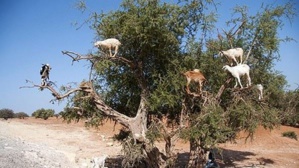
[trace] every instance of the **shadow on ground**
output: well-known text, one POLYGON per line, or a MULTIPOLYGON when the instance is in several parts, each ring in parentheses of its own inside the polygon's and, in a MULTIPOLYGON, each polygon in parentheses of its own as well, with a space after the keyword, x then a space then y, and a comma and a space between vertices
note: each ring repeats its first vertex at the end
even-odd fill
MULTIPOLYGON (((221 149, 222 151, 221 156, 219 153, 216 155, 217 161, 221 168, 222 167, 238 167, 236 163, 237 162, 241 162, 246 163, 246 160, 250 160, 252 156, 255 156, 255 154, 251 152, 243 151, 230 150, 226 149, 221 149)), ((274 164, 274 161, 270 159, 262 157, 256 160, 256 164, 251 162, 247 164, 241 166, 243 167, 251 167, 253 166, 274 164)))

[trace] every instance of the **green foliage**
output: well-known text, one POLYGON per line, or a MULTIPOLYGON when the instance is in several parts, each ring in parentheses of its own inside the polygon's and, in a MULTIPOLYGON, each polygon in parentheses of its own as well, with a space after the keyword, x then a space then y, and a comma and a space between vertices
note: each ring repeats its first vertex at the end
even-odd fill
POLYGON ((279 115, 282 124, 287 125, 294 126, 298 125, 299 121, 299 89, 297 89, 293 91, 289 91, 285 93, 280 95, 279 99, 280 101, 278 102, 280 106, 280 110, 279 115))
POLYGON ((154 122, 153 121, 150 125, 146 134, 146 136, 149 140, 151 144, 154 144, 154 142, 162 138, 162 134, 161 129, 162 131, 162 125, 158 123, 154 122))
POLYGON ((289 131, 287 132, 283 132, 282 135, 284 137, 288 137, 292 139, 299 140, 297 138, 297 134, 293 131, 289 131))
MULTIPOLYGON (((213 2, 209 0, 187 0, 170 3, 163 3, 158 0, 124 0, 120 9, 106 14, 95 14, 93 27, 97 33, 97 39, 104 39, 114 37, 118 38, 122 44, 119 51, 118 56, 133 61, 134 66, 130 67, 124 64, 110 60, 96 62, 94 81, 106 103, 114 109, 130 117, 135 116, 139 105, 141 91, 138 79, 142 78, 150 96, 146 97, 149 114, 171 116, 173 120, 177 120, 180 113, 185 107, 189 122, 189 127, 182 132, 181 136, 187 140, 198 140, 203 149, 234 138, 239 131, 246 130, 251 136, 259 125, 272 129, 281 121, 294 124, 299 120, 290 121, 282 112, 287 111, 288 116, 298 116, 298 93, 288 93, 282 101, 282 97, 285 93, 286 80, 284 76, 273 69, 274 63, 280 59, 279 46, 284 39, 278 38, 278 31, 284 24, 282 18, 288 18, 292 21, 294 8, 291 3, 277 6, 266 5, 262 7, 260 11, 251 16, 245 7, 236 6, 231 19, 227 21, 228 34, 218 34, 218 38, 209 36, 209 34, 216 34, 214 27, 216 20, 215 14, 210 7, 213 2), (264 88, 264 100, 259 102, 253 88, 241 90, 231 89, 235 81, 230 81, 219 100, 215 100, 215 96, 226 80, 232 76, 220 69, 228 62, 223 58, 216 56, 219 52, 233 47, 243 47, 246 62, 251 68, 250 74, 253 84, 262 84, 264 88), (208 81, 204 88, 208 96, 204 97, 193 97, 185 93, 186 81, 181 73, 195 68, 200 69, 208 81), (142 70, 141 75, 137 73, 138 69, 131 68, 138 67, 142 70), (236 31, 239 24, 243 25, 236 31)), ((70 99, 70 105, 80 109, 66 109, 63 116, 68 119, 76 119, 85 118, 95 122, 100 122, 102 118, 94 103, 88 96, 80 92, 70 99)), ((128 154, 129 165, 135 164, 132 160, 140 162, 143 156, 140 152, 140 147, 132 150, 131 143, 126 142, 125 147, 135 155, 128 154)), ((160 127, 150 127, 147 137, 152 141, 160 138, 160 133, 156 132, 160 127)), ((101 57, 103 53, 97 52, 94 56, 101 57)), ((196 85, 192 83, 191 90, 195 90, 196 85)))
MULTIPOLYGON (((180 74, 182 70, 186 70, 182 47, 187 47, 182 44, 184 38, 193 37, 196 33, 200 25, 206 25, 205 29, 208 29, 213 21, 213 15, 208 13, 204 13, 206 1, 186 1, 178 4, 162 3, 157 0, 146 1, 144 0, 127 0, 123 2, 121 10, 105 14, 97 15, 94 27, 98 34, 99 38, 103 39, 111 37, 117 37, 122 43, 119 53, 119 55, 135 62, 137 66, 142 66, 142 70, 151 94, 149 106, 152 111, 159 111, 163 108, 161 112, 164 113, 166 108, 168 112, 179 109, 179 103, 182 93, 183 78, 180 74)), ((105 92, 107 103, 115 109, 129 116, 135 116, 140 100, 140 90, 136 78, 138 78, 131 69, 122 64, 114 65, 109 62, 99 62, 96 66, 97 73, 99 74, 98 81, 102 88, 107 88, 107 92, 105 92)))
POLYGON ((219 143, 224 142, 228 140, 233 138, 235 136, 235 132, 228 126, 227 121, 227 115, 220 106, 214 105, 211 104, 204 107, 201 110, 191 114, 190 118, 192 118, 190 121, 190 127, 183 131, 181 135, 182 138, 189 140, 195 139, 200 141, 200 146, 205 149, 207 149, 212 146, 214 146, 219 143))
POLYGON ((32 113, 32 116, 36 118, 41 118, 45 120, 46 120, 50 117, 53 117, 55 112, 53 109, 46 109, 42 108, 40 109, 39 109, 32 113))
POLYGON ((88 94, 84 92, 78 92, 72 96, 66 108, 64 108, 64 111, 60 112, 60 114, 64 120, 66 120, 68 123, 72 121, 78 122, 81 119, 85 119, 85 125, 88 127, 97 127, 101 125, 103 118, 104 120, 104 116, 102 116, 100 112, 97 108, 94 102, 88 94))
POLYGON ((266 128, 273 129, 278 123, 279 125, 279 119, 277 118, 278 112, 276 109, 270 108, 266 105, 262 104, 262 102, 251 100, 247 98, 249 97, 245 97, 237 101, 230 106, 227 111, 229 116, 229 127, 234 129, 237 132, 241 130, 244 130, 250 134, 247 135, 252 136, 258 126, 261 125, 265 127, 266 128), (243 100, 246 99, 246 101, 243 100))
POLYGON ((143 148, 141 143, 139 144, 134 144, 134 143, 133 139, 129 138, 127 139, 125 139, 122 143, 123 148, 122 151, 124 153, 124 157, 122 163, 122 167, 127 168, 136 167, 147 167, 145 161, 146 156, 145 155, 143 152, 143 148))
POLYGON ((16 118, 23 119, 26 117, 30 117, 29 116, 27 113, 23 112, 17 112, 19 113, 15 113, 14 117, 16 118))
POLYGON ((4 108, 0 110, 0 118, 4 118, 6 120, 10 118, 14 118, 14 114, 13 110, 5 108, 4 108))

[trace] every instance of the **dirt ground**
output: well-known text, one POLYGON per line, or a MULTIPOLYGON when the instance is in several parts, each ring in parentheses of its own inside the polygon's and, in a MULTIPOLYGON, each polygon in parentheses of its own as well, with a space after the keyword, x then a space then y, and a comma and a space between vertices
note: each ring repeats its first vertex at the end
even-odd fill
MULTIPOLYGON (((118 133, 121 127, 117 124, 114 128, 114 122, 107 121, 104 126, 100 127, 98 130, 85 128, 83 122, 68 124, 60 119, 52 118, 47 120, 31 118, 22 119, 0 120, 0 154, 13 148, 9 146, 9 141, 14 140, 23 144, 34 144, 41 148, 32 149, 31 153, 38 150, 46 149, 54 154, 48 156, 59 156, 60 160, 66 158, 68 166, 59 165, 56 167, 86 167, 90 166, 90 159, 105 155, 112 156, 121 155, 121 147, 120 143, 112 141, 112 136, 118 133)), ((282 167, 295 168, 299 168, 299 141, 290 138, 282 137, 282 133, 288 131, 293 131, 299 136, 299 128, 281 126, 273 131, 266 130, 260 127, 255 134, 253 141, 245 141, 246 133, 240 133, 235 143, 230 143, 220 144, 219 148, 222 152, 222 156, 217 155, 217 161, 221 167, 273 167, 277 168, 282 167)), ((180 140, 175 146, 175 151, 183 156, 184 154, 188 153, 189 145, 180 140)), ((35 152, 43 159, 49 155, 43 156, 41 152, 35 152)), ((163 150, 163 144, 161 141, 158 145, 163 150)), ((0 156, 0 162, 5 159, 0 156)), ((64 160, 60 162, 66 162, 64 160)), ((23 153, 28 153, 28 151, 23 153)))

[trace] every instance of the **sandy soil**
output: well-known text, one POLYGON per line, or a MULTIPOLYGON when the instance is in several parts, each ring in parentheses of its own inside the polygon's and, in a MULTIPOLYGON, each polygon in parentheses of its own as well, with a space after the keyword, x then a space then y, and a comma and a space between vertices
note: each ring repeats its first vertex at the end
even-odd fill
MULTIPOLYGON (((9 141, 13 141, 17 144, 24 144, 28 146, 22 148, 23 155, 31 151, 31 153, 35 152, 36 158, 45 163, 46 157, 58 157, 54 159, 62 159, 57 162, 64 162, 59 165, 51 164, 55 167, 88 167, 92 158, 105 155, 114 156, 121 154, 121 146, 118 142, 114 142, 111 137, 118 132, 121 126, 117 125, 114 128, 114 122, 107 121, 105 125, 99 128, 99 130, 85 128, 83 123, 72 123, 68 124, 60 119, 52 118, 47 120, 29 118, 25 119, 0 120, 0 152, 11 152, 14 147, 11 147, 9 141), (43 153, 39 151, 47 151, 47 155, 43 153), (30 147, 34 149, 29 150, 30 147)), ((299 136, 299 129, 291 127, 281 126, 271 132, 260 127, 256 133, 253 140, 245 142, 246 133, 241 133, 235 143, 226 143, 219 146, 222 151, 222 156, 217 156, 217 162, 223 167, 290 167, 299 168, 299 141, 281 136, 282 132, 293 131, 299 136)), ((175 151, 182 154, 186 154, 189 149, 189 145, 184 143, 183 141, 179 141, 175 146, 175 151)), ((0 162, 6 159, 0 157, 0 162)), ((159 146, 164 147, 161 142, 159 146)), ((48 166, 39 166, 43 168, 48 166)))

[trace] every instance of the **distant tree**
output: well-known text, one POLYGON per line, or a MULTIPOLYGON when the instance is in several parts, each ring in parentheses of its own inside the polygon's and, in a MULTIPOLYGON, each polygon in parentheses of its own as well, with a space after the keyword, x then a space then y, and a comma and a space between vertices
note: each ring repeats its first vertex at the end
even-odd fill
POLYGON ((13 110, 5 108, 4 108, 0 110, 0 118, 4 118, 6 120, 10 118, 14 118, 14 114, 13 110))
POLYGON ((56 112, 52 109, 46 109, 43 108, 39 109, 32 113, 32 116, 36 118, 41 118, 45 120, 46 120, 50 117, 53 117, 55 113, 56 112))
POLYGON ((298 126, 299 122, 299 89, 297 89, 293 91, 287 91, 287 92, 280 95, 280 101, 278 102, 280 107, 279 108, 280 110, 279 115, 280 120, 281 118, 281 123, 285 125, 296 126, 298 126))
POLYGON ((15 113, 14 118, 24 119, 25 117, 29 117, 29 115, 27 113, 23 112, 17 112, 19 113, 15 113))

